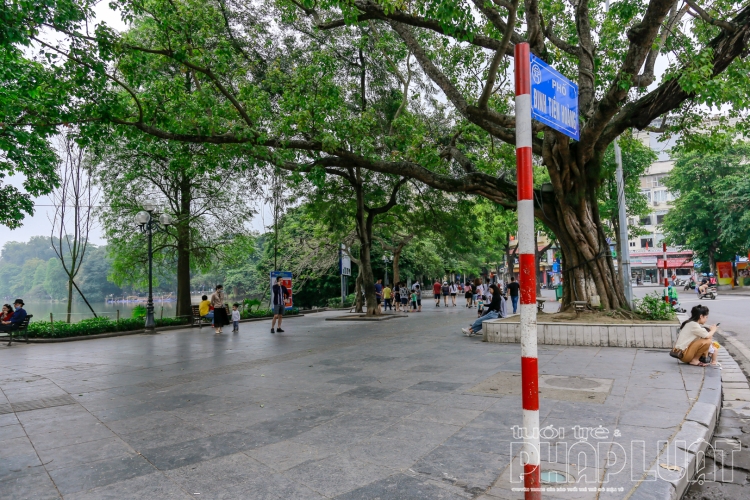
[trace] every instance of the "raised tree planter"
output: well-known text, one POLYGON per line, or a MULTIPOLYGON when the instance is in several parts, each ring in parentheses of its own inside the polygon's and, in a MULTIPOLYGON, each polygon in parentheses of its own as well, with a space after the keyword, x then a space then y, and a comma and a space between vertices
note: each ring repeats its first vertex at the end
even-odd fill
MULTIPOLYGON (((538 345, 549 345, 588 346, 642 348, 672 348, 677 338, 679 323, 659 322, 648 323, 644 322, 602 324, 594 322, 547 322, 539 321, 538 326, 538 345)), ((488 342, 503 343, 520 343, 520 326, 517 318, 503 318, 505 319, 485 321, 483 325, 483 340, 488 342)))

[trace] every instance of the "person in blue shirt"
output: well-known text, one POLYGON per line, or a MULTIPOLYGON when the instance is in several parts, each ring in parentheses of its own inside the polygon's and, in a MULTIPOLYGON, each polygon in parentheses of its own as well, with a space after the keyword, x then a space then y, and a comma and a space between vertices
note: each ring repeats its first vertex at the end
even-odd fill
POLYGON ((3 321, 0 325, 0 331, 7 332, 18 328, 25 318, 26 318, 27 314, 23 307, 24 303, 22 299, 16 299, 14 306, 15 310, 9 321, 3 321))

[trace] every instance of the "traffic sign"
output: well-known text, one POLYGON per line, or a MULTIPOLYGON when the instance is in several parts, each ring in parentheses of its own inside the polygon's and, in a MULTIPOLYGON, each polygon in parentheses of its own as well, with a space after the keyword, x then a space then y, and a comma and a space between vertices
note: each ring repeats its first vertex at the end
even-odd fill
POLYGON ((531 89, 531 105, 532 118, 561 132, 576 140, 579 138, 578 86, 556 70, 534 55, 530 55, 531 89))

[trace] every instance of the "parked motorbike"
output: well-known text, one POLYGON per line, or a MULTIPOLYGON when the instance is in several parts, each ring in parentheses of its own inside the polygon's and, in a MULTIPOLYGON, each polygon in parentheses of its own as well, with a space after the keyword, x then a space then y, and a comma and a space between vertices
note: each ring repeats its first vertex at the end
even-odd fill
POLYGON ((695 281, 691 279, 691 280, 685 282, 684 285, 684 290, 687 291, 693 289, 695 289, 696 285, 695 281))

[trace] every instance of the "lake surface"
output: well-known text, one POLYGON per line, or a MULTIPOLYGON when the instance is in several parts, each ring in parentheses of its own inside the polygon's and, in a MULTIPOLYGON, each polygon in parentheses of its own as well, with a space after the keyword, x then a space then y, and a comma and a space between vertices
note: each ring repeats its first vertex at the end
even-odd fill
MULTIPOLYGON (((52 312, 54 321, 66 321, 67 302, 25 301, 24 309, 29 313, 34 315, 33 321, 49 321, 52 312)), ((101 301, 90 302, 98 316, 116 319, 118 309, 121 318, 131 318, 133 310, 138 303, 118 303, 112 304, 101 301)), ((71 322, 77 322, 83 319, 92 318, 93 314, 85 303, 81 301, 77 301, 72 304, 71 322)), ((163 303, 155 302, 155 318, 175 316, 176 306, 175 302, 167 302, 163 303)))

